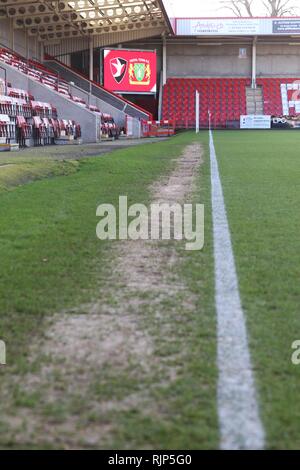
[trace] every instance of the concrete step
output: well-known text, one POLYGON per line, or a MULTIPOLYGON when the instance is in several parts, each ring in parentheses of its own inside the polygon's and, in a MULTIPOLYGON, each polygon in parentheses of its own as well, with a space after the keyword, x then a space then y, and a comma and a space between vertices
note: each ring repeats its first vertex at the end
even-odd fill
POLYGON ((261 87, 254 89, 250 87, 246 88, 246 100, 247 114, 259 115, 264 113, 263 94, 262 89, 261 87))
POLYGON ((255 108, 263 108, 263 103, 246 102, 246 106, 248 107, 255 108))
POLYGON ((257 102, 255 101, 260 101, 262 100, 262 96, 251 96, 250 95, 246 96, 246 98, 247 100, 257 102))
POLYGON ((263 115, 264 113, 263 109, 247 109, 247 114, 250 115, 263 115))
POLYGON ((246 96, 262 96, 262 89, 260 88, 253 89, 251 88, 246 88, 246 96))

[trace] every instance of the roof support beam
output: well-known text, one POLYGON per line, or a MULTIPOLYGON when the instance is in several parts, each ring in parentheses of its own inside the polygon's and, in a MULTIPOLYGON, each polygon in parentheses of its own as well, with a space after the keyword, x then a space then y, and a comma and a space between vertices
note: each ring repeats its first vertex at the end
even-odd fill
POLYGON ((130 24, 126 26, 124 25, 118 27, 114 26, 106 27, 89 28, 81 32, 67 28, 66 29, 66 25, 62 25, 62 28, 59 28, 59 25, 50 26, 44 31, 39 31, 34 28, 28 30, 28 35, 33 36, 38 35, 39 40, 46 40, 79 37, 83 35, 87 37, 97 35, 119 33, 117 32, 124 33, 132 31, 144 31, 146 34, 146 30, 160 27, 161 29, 165 27, 164 22, 160 21, 149 22, 149 24, 145 29, 142 23, 138 23, 135 25, 130 24))
POLYGON ((159 0, 33 0, 0 0, 0 8, 12 21, 13 29, 25 29, 29 36, 36 36, 39 41, 60 40, 67 38, 87 37, 106 34, 126 33, 132 31, 144 31, 155 28, 167 28, 168 22, 159 0))
MULTIPOLYGON (((119 15, 115 15, 108 18, 106 17, 95 15, 93 18, 92 14, 90 17, 85 13, 70 12, 58 15, 51 12, 47 15, 39 16, 26 16, 15 18, 13 20, 15 29, 21 29, 25 27, 38 27, 44 25, 66 24, 66 21, 74 23, 81 23, 82 27, 92 27, 128 24, 136 22, 145 22, 151 20, 155 21, 155 17, 144 16, 130 15, 123 17, 119 15)), ((158 17, 159 21, 162 18, 158 17)))

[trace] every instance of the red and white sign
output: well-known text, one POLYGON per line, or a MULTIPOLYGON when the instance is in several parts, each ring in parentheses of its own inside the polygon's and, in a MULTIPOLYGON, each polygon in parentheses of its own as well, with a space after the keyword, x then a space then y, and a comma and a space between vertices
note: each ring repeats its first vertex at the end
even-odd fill
POLYGON ((156 64, 156 52, 150 51, 138 51, 118 49, 114 50, 104 50, 104 87, 111 91, 126 93, 156 93, 156 81, 157 77, 156 64))

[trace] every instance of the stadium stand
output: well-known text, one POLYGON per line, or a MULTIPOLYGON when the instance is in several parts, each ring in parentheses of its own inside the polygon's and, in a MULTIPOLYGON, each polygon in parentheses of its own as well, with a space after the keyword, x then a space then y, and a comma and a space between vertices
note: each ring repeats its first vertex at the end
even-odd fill
POLYGON ((168 79, 163 91, 163 119, 169 119, 175 123, 176 128, 187 128, 195 126, 195 93, 197 89, 200 93, 200 119, 201 127, 207 127, 209 122, 209 113, 210 111, 212 124, 216 127, 225 127, 227 122, 239 120, 241 114, 246 114, 246 86, 250 85, 250 79, 185 79, 175 78, 173 79, 168 79))
POLYGON ((257 79, 258 84, 263 87, 264 105, 265 113, 272 115, 298 116, 300 113, 300 79, 292 78, 278 78, 276 79, 270 78, 257 79))
MULTIPOLYGON (((13 68, 16 72, 27 76, 27 78, 47 88, 49 92, 50 102, 55 101, 55 97, 50 92, 57 93, 65 100, 68 100, 89 113, 95 114, 96 122, 93 126, 87 125, 89 131, 94 128, 98 128, 96 135, 88 137, 86 131, 82 136, 85 141, 94 141, 98 140, 102 137, 118 137, 119 133, 118 128, 124 126, 126 119, 126 114, 136 118, 150 119, 152 116, 148 113, 111 93, 99 85, 93 83, 91 91, 94 93, 94 99, 91 103, 91 93, 85 91, 64 79, 59 74, 52 71, 46 66, 33 60, 27 60, 21 56, 5 48, 0 48, 0 63, 1 63, 13 68), (73 94, 73 90, 77 90, 77 94, 73 94), (115 114, 115 118, 111 115, 115 114)), ((2 96, 2 102, 3 106, 10 103, 16 106, 28 106, 32 105, 33 97, 31 93, 25 89, 15 88, 8 86, 8 82, 1 86, 6 96, 6 101, 2 96)), ((46 119, 50 117, 51 113, 45 111, 45 115, 41 119, 46 119)), ((46 93, 42 89, 36 92, 42 97, 46 93)), ((34 139, 35 145, 40 145, 41 139, 34 139)), ((55 107, 49 104, 45 109, 54 109, 55 107)), ((68 110, 69 106, 61 105, 62 108, 68 110)), ((69 112, 67 120, 71 121, 69 112)), ((78 130, 81 124, 76 124, 78 130)), ((83 119, 83 123, 86 123, 86 119, 83 119)), ((73 110, 70 114, 74 115, 73 110)), ((14 111, 14 117, 17 117, 14 111)), ((24 109, 22 114, 24 117, 24 109)))
POLYGON ((29 92, 25 90, 14 88, 9 84, 0 79, 1 85, 0 89, 7 92, 0 96, 0 138, 3 143, 18 143, 20 147, 35 145, 49 145, 60 139, 70 141, 81 137, 81 126, 73 120, 59 119, 57 111, 50 103, 35 101, 33 96, 29 92))
POLYGON ((69 87, 68 83, 61 79, 56 75, 51 72, 40 64, 32 60, 27 60, 16 54, 6 49, 2 48, 0 51, 0 61, 12 66, 21 72, 27 75, 44 84, 51 89, 57 91, 67 97, 76 101, 76 97, 73 97, 69 92, 69 87))
MULTIPOLYGON (((106 89, 98 83, 87 78, 87 77, 63 63, 56 58, 47 55, 44 63, 51 72, 63 78, 68 83, 72 82, 80 89, 102 100, 102 109, 104 113, 113 113, 114 108, 115 109, 126 111, 126 115, 139 119, 147 120, 152 119, 152 115, 148 111, 118 95, 115 94, 106 89)), ((118 116, 114 116, 116 121, 120 126, 122 123, 117 121, 118 116)))
POLYGON ((293 82, 295 79, 288 80, 290 79, 270 78, 258 78, 257 81, 258 86, 262 86, 264 107, 264 112, 269 115, 273 115, 282 116, 283 112, 281 93, 281 84, 289 83, 289 81, 293 82))
MULTIPOLYGON (((230 123, 240 120, 240 116, 247 114, 247 90, 251 84, 250 79, 232 78, 212 78, 202 79, 172 78, 167 80, 163 93, 163 118, 173 121, 176 128, 195 128, 195 92, 200 91, 200 121, 201 127, 209 127, 209 111, 211 116, 211 125, 216 128, 230 127, 230 123)), ((259 113, 274 116, 298 116, 300 112, 300 80, 293 78, 257 78, 257 90, 262 90, 263 106, 259 113)))
MULTIPOLYGON (((5 80, 13 84, 8 95, 7 90, 2 91, 3 95, 26 102, 12 102, 16 106, 35 101, 47 103, 69 122, 75 116, 81 127, 83 142, 99 142, 102 136, 116 136, 119 128, 126 134, 130 126, 132 136, 139 137, 144 134, 142 127, 145 123, 155 130, 158 122, 163 123, 167 121, 170 128, 194 128, 196 123, 195 92, 200 92, 200 127, 207 128, 210 122, 214 128, 240 128, 240 115, 263 115, 277 117, 295 117, 295 122, 300 114, 299 86, 297 77, 299 72, 295 56, 296 46, 300 45, 298 39, 299 18, 288 18, 293 34, 277 30, 276 18, 260 18, 255 22, 256 34, 251 36, 248 29, 254 20, 246 17, 241 23, 239 18, 212 18, 208 25, 205 18, 175 18, 169 14, 161 0, 130 0, 135 9, 135 15, 128 15, 128 4, 123 0, 103 0, 103 12, 92 1, 70 2, 62 0, 54 16, 44 4, 30 4, 24 0, 0 0, 3 13, 0 31, 0 68, 6 68, 5 80), (114 73, 113 65, 104 53, 107 49, 139 52, 156 51, 155 74, 151 72, 150 77, 156 76, 156 83, 149 89, 144 89, 129 81, 124 88, 118 86, 124 78, 114 73), (106 71, 110 71, 111 82, 104 80, 106 71), (234 34, 228 34, 227 29, 233 28, 234 34), (295 42, 290 41, 290 36, 295 36, 295 42), (103 81, 109 89, 102 86, 103 81)), ((137 65, 143 65, 145 57, 141 55, 135 58, 137 65)))

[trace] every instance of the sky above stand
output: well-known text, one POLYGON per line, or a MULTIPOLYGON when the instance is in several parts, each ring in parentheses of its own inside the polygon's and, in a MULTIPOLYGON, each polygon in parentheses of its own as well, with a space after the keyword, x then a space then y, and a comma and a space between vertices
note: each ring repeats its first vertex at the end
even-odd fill
MULTIPOLYGON (((163 0, 170 17, 179 17, 232 17, 233 15, 231 11, 223 6, 221 0, 163 0)), ((254 6, 253 10, 256 16, 266 16, 266 11, 261 0, 254 0, 254 6)), ((300 4, 300 0, 295 0, 294 5, 300 4)), ((300 7, 299 9, 299 15, 300 13, 300 7)))

